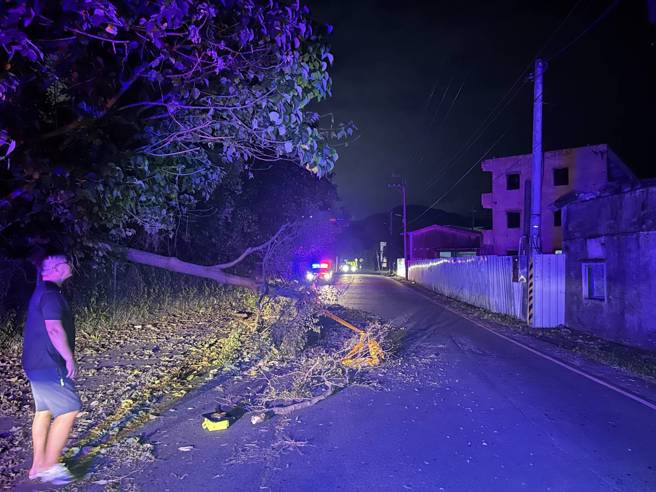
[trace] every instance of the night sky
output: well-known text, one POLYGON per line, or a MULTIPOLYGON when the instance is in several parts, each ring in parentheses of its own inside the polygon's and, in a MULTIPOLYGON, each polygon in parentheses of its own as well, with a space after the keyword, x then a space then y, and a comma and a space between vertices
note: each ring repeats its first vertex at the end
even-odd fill
POLYGON ((550 61, 545 77, 544 151, 607 142, 640 177, 655 177, 653 150, 656 122, 656 25, 649 22, 648 0, 465 1, 317 0, 308 2, 316 19, 335 26, 330 39, 335 59, 333 70, 333 98, 322 105, 322 113, 332 112, 337 120, 354 122, 358 127, 358 139, 340 151, 335 180, 346 207, 356 219, 399 205, 401 195, 386 187, 393 173, 402 173, 408 183, 409 203, 429 206, 452 188, 434 207, 467 215, 480 207, 480 193, 490 190, 489 176, 481 172, 478 164, 457 186, 453 186, 480 158, 531 153, 532 85, 528 77, 537 54, 550 61))

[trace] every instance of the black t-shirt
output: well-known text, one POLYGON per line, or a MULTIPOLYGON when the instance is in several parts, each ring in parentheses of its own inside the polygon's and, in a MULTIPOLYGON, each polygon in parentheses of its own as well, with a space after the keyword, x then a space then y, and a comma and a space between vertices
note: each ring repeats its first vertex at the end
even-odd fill
POLYGON ((66 375, 66 363, 52 343, 46 329, 45 320, 61 320, 62 324, 67 335, 69 346, 73 352, 75 341, 75 329, 71 310, 57 285, 51 282, 43 282, 37 286, 30 300, 27 318, 23 334, 23 345, 22 366, 29 380, 57 380, 66 375))

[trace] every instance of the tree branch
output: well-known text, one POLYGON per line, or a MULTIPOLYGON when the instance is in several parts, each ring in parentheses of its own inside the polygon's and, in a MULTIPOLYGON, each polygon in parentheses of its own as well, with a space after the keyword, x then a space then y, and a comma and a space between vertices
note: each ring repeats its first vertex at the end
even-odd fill
POLYGON ((277 415, 288 415, 296 411, 315 405, 333 395, 338 389, 333 386, 332 384, 328 383, 327 388, 325 392, 310 399, 297 403, 282 407, 272 407, 268 410, 277 415))
POLYGON ((52 138, 82 127, 86 122, 98 120, 104 117, 120 98, 132 85, 141 75, 149 64, 143 64, 137 68, 130 79, 121 85, 120 89, 112 98, 107 101, 101 114, 97 117, 90 120, 80 116, 76 120, 46 134, 41 136, 37 141, 40 141, 52 138))
POLYGON ((285 223, 280 228, 273 237, 264 243, 258 246, 254 247, 249 247, 236 259, 226 263, 216 265, 213 267, 220 269, 225 269, 230 268, 234 266, 242 261, 248 256, 254 253, 262 250, 269 247, 284 231, 290 227, 290 223, 285 223))
POLYGON ((186 262, 174 257, 170 257, 132 248, 109 244, 105 244, 111 251, 132 262, 156 267, 175 272, 182 273, 213 280, 219 283, 248 288, 255 292, 259 292, 261 284, 252 278, 227 273, 223 270, 233 267, 252 254, 270 247, 291 225, 286 223, 267 241, 259 246, 247 248, 240 256, 230 262, 207 266, 186 262))
POLYGON ((174 257, 169 257, 135 249, 113 245, 109 245, 111 250, 131 262, 162 268, 171 271, 182 273, 213 280, 219 283, 247 288, 257 293, 259 285, 254 279, 235 275, 227 273, 216 266, 206 266, 185 262, 174 257))

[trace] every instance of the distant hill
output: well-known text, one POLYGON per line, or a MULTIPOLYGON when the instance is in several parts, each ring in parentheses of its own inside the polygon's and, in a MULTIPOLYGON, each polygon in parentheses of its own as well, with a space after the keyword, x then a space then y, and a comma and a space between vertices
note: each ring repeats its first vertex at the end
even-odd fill
MULTIPOLYGON (((471 216, 466 216, 437 209, 427 209, 423 206, 413 205, 409 205, 407 210, 408 218, 408 230, 410 231, 437 224, 440 225, 453 225, 465 227, 472 227, 472 220, 471 216)), ((476 226, 481 226, 481 217, 476 217, 476 226)), ((400 206, 398 210, 403 210, 400 206)))
MULTIPOLYGON (((392 258, 402 256, 403 247, 401 234, 402 230, 402 206, 392 209, 392 226, 390 230, 390 212, 373 214, 363 219, 351 222, 345 231, 342 240, 342 254, 349 255, 360 255, 356 250, 366 250, 370 252, 376 248, 380 241, 388 242, 389 253, 392 258)), ((424 206, 414 205, 408 205, 407 209, 408 219, 408 232, 435 224, 468 227, 472 227, 472 218, 438 209, 428 209, 424 206)), ((475 226, 489 228, 491 223, 489 211, 482 211, 478 210, 475 219, 475 226)))

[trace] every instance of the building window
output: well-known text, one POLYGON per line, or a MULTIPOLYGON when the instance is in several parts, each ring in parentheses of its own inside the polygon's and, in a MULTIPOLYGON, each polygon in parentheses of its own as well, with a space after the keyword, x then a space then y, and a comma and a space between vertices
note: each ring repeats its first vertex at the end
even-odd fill
POLYGON ((520 174, 516 173, 512 173, 514 174, 510 174, 506 175, 507 181, 507 190, 516 190, 520 189, 520 174))
POLYGON ((582 275, 583 295, 584 299, 588 299, 606 301, 606 264, 602 262, 596 262, 594 263, 582 263, 582 275))
POLYGON ((565 167, 566 168, 557 168, 553 169, 553 178, 554 186, 565 186, 569 184, 569 169, 565 167))
POLYGON ((562 217, 561 210, 556 210, 558 211, 554 211, 553 218, 553 225, 556 227, 561 227, 562 217))
POLYGON ((510 229, 515 229, 520 227, 520 212, 507 212, 507 228, 510 229))

